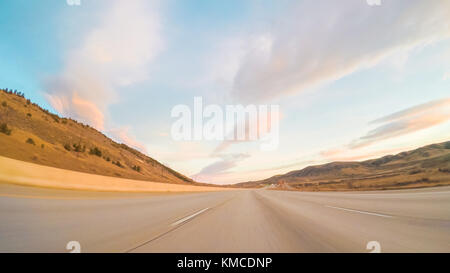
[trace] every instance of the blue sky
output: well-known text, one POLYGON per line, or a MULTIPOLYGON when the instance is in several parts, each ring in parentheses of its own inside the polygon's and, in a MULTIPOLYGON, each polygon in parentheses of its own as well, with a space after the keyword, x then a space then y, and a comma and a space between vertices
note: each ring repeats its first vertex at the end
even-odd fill
POLYGON ((81 0, 81 6, 70 6, 63 0, 30 1, 26 0, 5 0, 0 3, 0 86, 20 90, 40 105, 64 116, 69 116, 90 124, 116 140, 137 148, 158 160, 200 181, 216 183, 230 183, 259 179, 316 164, 338 160, 362 160, 417 147, 435 142, 448 140, 450 136, 449 112, 450 102, 450 3, 446 1, 382 1, 382 6, 369 6, 364 0, 338 1, 203 1, 107 1, 81 0), (169 132, 174 119, 169 114, 176 104, 192 105, 195 96, 202 96, 205 104, 279 104, 282 116, 280 123, 280 145, 276 151, 260 152, 253 142, 231 144, 220 154, 212 153, 221 143, 217 141, 174 141, 169 132), (395 113, 399 114, 380 123, 372 122, 395 113))

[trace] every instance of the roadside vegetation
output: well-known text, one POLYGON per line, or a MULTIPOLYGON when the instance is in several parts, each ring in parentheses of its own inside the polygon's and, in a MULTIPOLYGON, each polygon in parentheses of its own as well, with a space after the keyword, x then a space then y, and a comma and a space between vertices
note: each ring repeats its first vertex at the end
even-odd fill
POLYGON ((11 135, 12 130, 10 129, 6 123, 1 123, 0 126, 0 132, 7 135, 11 135))
POLYGON ((36 144, 32 138, 28 138, 26 141, 26 143, 33 145, 37 145, 36 144))
POLYGON ((100 157, 102 156, 102 152, 99 148, 95 147, 91 148, 90 147, 89 154, 94 155, 100 157))
POLYGON ((150 181, 182 184, 186 183, 195 184, 191 179, 178 173, 139 151, 109 138, 103 133, 88 125, 68 117, 62 117, 55 113, 42 107, 25 97, 24 92, 6 88, 0 88, 0 156, 60 168, 89 173, 150 181), (23 146, 28 144, 39 147, 39 150, 29 148, 24 150, 23 146))

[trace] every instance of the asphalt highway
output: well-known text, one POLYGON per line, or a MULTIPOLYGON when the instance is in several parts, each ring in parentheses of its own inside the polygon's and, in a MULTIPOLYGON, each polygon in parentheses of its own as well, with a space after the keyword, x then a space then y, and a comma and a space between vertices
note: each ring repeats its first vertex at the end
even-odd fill
POLYGON ((74 241, 79 243, 81 252, 286 252, 369 252, 373 250, 384 252, 450 252, 450 187, 394 191, 367 192, 315 193, 267 190, 244 190, 217 192, 173 194, 117 194, 38 189, 8 185, 0 185, 0 252, 69 252, 68 243, 74 241))

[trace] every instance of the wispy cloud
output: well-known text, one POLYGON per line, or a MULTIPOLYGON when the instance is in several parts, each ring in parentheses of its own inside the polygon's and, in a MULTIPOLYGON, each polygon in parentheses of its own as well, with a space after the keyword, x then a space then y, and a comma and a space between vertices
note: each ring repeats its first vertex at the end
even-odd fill
MULTIPOLYGON (((279 108, 275 109, 270 109, 270 113, 267 113, 267 119, 263 119, 260 112, 257 120, 251 121, 247 115, 244 122, 245 124, 245 136, 243 140, 235 140, 237 139, 229 140, 225 139, 220 143, 216 147, 211 154, 212 157, 219 155, 230 147, 234 144, 247 143, 259 141, 272 132, 272 127, 275 122, 280 123, 284 116, 283 112, 279 111, 279 108), (250 128, 256 128, 257 139, 250 139, 250 128), (278 117, 278 120, 272 123, 272 117, 278 117), (265 126, 263 122, 266 122, 265 126)), ((237 129, 241 124, 236 124, 232 132, 227 132, 227 135, 232 135, 237 129)))
POLYGON ((129 132, 130 128, 128 127, 122 127, 120 128, 112 129, 108 130, 108 134, 113 138, 120 142, 125 144, 142 152, 147 154, 147 150, 145 146, 136 140, 129 132))
POLYGON ((389 149, 384 149, 371 152, 363 151, 357 154, 353 153, 353 150, 343 149, 335 149, 323 151, 320 154, 327 162, 332 161, 357 161, 370 159, 379 157, 403 151, 410 148, 400 147, 399 148, 389 149))
MULTIPOLYGON (((100 109, 91 101, 80 98, 77 92, 73 92, 70 97, 63 95, 53 95, 47 94, 47 99, 56 111, 64 116, 68 116, 76 118, 87 123, 101 131, 104 130, 104 115, 100 109)), ((68 89, 62 88, 58 90, 66 90, 68 89)), ((54 86, 56 86, 56 82, 53 82, 54 86)))
POLYGON ((227 171, 237 166, 237 163, 251 156, 249 154, 237 154, 221 155, 221 160, 215 162, 205 167, 198 173, 192 176, 192 178, 198 181, 212 181, 219 176, 227 173, 227 171))
POLYGON ((339 79, 361 69, 372 67, 387 57, 399 52, 407 52, 413 48, 450 37, 450 1, 428 1, 410 0, 388 1, 377 7, 369 6, 363 1, 331 1, 313 0, 299 2, 283 20, 279 20, 273 27, 261 34, 264 38, 259 47, 250 47, 243 55, 241 50, 235 53, 241 56, 233 84, 233 95, 241 100, 250 101, 268 99, 282 95, 294 93, 339 79), (310 14, 314 14, 314 20, 311 20, 310 14))
POLYGON ((367 146, 379 141, 411 133, 434 126, 447 121, 450 120, 450 98, 447 98, 438 100, 412 107, 373 121, 369 124, 382 124, 348 145, 348 148, 355 149, 367 146))
MULTIPOLYGON (((60 73, 46 79, 44 84, 47 100, 60 114, 80 120, 100 130, 108 130, 105 118, 108 105, 120 98, 122 88, 147 79, 149 74, 149 65, 154 58, 163 48, 163 42, 159 17, 154 8, 143 0, 120 1, 116 0, 107 2, 99 13, 100 22, 81 38, 81 43, 79 47, 67 53, 65 60, 65 66, 60 73)), ((130 142, 130 138, 125 138, 126 129, 121 131, 120 137, 130 142)))

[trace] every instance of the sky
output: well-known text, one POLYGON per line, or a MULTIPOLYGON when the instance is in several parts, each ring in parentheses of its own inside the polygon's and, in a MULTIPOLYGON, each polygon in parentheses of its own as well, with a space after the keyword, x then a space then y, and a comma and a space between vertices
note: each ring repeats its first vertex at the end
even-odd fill
POLYGON ((289 1, 241 0, 217 1, 195 0, 180 1, 112 0, 80 0, 80 5, 71 5, 65 0, 1 0, 0 5, 0 87, 20 90, 33 101, 59 115, 75 118, 96 128, 115 140, 132 146, 172 168, 201 182, 227 184, 261 179, 312 165, 336 161, 363 160, 391 154, 450 139, 450 1, 442 0, 381 0, 381 5, 368 5, 366 0, 303 0, 289 1), (175 120, 171 115, 172 108, 181 103, 193 107, 194 97, 202 97, 204 105, 279 105, 279 146, 273 151, 261 151, 254 141, 228 142, 217 140, 175 141, 171 134, 171 127, 175 120))

